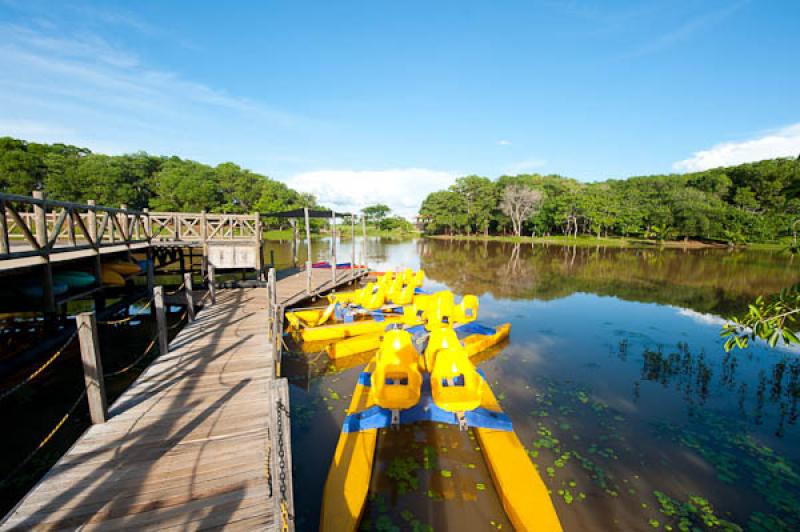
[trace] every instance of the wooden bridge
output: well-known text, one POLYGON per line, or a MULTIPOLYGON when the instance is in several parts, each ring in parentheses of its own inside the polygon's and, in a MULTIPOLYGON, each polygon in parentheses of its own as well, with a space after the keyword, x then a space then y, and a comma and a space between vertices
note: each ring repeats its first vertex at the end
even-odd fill
MULTIPOLYGON (((214 303, 205 307, 167 346, 164 338, 161 353, 108 409, 105 404, 102 360, 96 344, 95 318, 78 324, 87 385, 86 393, 94 424, 0 523, 0 530, 83 530, 294 529, 288 384, 280 375, 284 308, 354 282, 368 273, 366 268, 346 270, 314 269, 308 261, 305 270, 282 277, 270 268, 261 287, 212 290, 214 303), (84 322, 91 330, 82 332, 84 322)), ((101 255, 142 250, 150 255, 161 245, 202 246, 212 274, 229 259, 208 251, 215 245, 232 245, 254 250, 245 260, 264 273, 260 255, 262 226, 259 215, 213 215, 206 213, 157 213, 45 200, 40 194, 30 197, 0 194, 0 274, 44 266, 44 276, 52 281, 52 263, 94 258, 99 272, 101 255)))
MULTIPOLYGON (((280 353, 280 332, 283 306, 305 300, 308 277, 305 271, 274 282, 274 296, 268 288, 230 289, 216 292, 217 303, 204 310, 171 341, 168 353, 157 358, 108 410, 109 420, 92 426, 0 524, 1 530, 57 529, 106 530, 178 530, 220 528, 239 530, 294 528, 288 383, 275 375, 280 353)), ((329 272, 318 269, 311 274, 312 293, 318 295, 333 288, 329 272)), ((340 275, 337 285, 349 284, 365 274, 366 270, 352 270, 340 275)))

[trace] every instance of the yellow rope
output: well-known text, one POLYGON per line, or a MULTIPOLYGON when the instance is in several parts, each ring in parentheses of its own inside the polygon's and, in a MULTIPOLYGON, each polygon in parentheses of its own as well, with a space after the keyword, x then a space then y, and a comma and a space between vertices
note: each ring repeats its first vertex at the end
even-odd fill
POLYGON ((170 292, 166 292, 165 296, 166 295, 170 295, 168 296, 175 295, 181 291, 185 286, 185 282, 180 284, 175 290, 170 292))
POLYGON ((188 311, 185 311, 183 314, 176 323, 168 327, 168 330, 173 330, 182 325, 183 321, 186 317, 188 315, 188 311))
POLYGON ((140 311, 123 319, 104 321, 98 321, 97 324, 108 325, 115 325, 125 323, 135 319, 143 315, 146 310, 151 306, 154 300, 152 297, 146 304, 146 305, 139 310, 140 311))
POLYGON ((104 377, 112 377, 120 375, 127 372, 139 363, 149 352, 157 342, 158 336, 155 336, 150 342, 142 354, 133 362, 127 366, 121 369, 111 373, 104 373, 104 377))
POLYGON ((59 357, 77 335, 77 329, 62 346, 62 347, 55 352, 51 357, 25 379, 16 385, 0 394, 0 400, 1 400, 17 391, 25 385, 29 383, 39 375, 59 357))
POLYGON ((39 443, 28 455, 28 456, 13 469, 11 473, 4 478, 0 485, 5 485, 39 452, 53 437, 66 422, 86 395, 86 389, 84 389, 80 395, 64 415, 53 428, 39 443))

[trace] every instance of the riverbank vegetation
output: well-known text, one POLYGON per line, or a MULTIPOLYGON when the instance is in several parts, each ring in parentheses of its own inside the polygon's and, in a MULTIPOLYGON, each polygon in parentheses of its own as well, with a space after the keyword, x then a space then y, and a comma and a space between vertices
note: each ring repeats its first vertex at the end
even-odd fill
POLYGON ((32 190, 43 190, 52 198, 64 201, 84 202, 93 198, 100 205, 114 206, 125 204, 134 209, 149 208, 153 210, 198 212, 204 209, 210 212, 238 213, 271 212, 317 206, 313 195, 300 193, 277 181, 242 168, 230 162, 212 166, 176 157, 156 156, 142 152, 113 156, 92 153, 89 149, 62 144, 41 144, 0 136, 0 191, 30 196, 32 190))
POLYGON ((477 176, 461 177, 448 189, 430 193, 421 205, 420 215, 427 233, 441 235, 501 235, 530 236, 553 235, 638 238, 659 241, 674 239, 698 239, 723 243, 770 242, 792 235, 792 223, 800 216, 800 159, 783 158, 686 174, 656 175, 584 184, 563 176, 530 174, 501 177, 495 180, 477 176))

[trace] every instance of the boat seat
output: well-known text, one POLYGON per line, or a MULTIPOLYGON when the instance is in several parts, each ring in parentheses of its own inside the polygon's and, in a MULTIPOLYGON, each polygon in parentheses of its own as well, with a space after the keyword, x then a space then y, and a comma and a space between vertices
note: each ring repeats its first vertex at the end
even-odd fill
POLYGON ((411 334, 403 330, 395 329, 386 332, 375 360, 375 369, 372 374, 370 394, 372 392, 374 403, 381 407, 392 410, 407 409, 417 404, 421 395, 422 376, 419 369, 419 355, 413 345, 411 334))

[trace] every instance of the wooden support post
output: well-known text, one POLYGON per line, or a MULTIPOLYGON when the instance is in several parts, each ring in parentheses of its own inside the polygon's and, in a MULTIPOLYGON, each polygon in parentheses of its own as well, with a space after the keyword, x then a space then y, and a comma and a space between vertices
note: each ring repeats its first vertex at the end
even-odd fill
POLYGON ((273 287, 269 280, 269 274, 266 285, 266 296, 267 332, 268 340, 272 341, 273 329, 273 323, 274 319, 273 312, 273 287))
POLYGON ((152 248, 148 247, 146 251, 146 263, 147 267, 146 271, 147 285, 147 290, 149 295, 152 296, 154 287, 154 256, 152 248))
POLYGON ((265 252, 263 236, 263 226, 260 215, 257 211, 254 215, 255 238, 257 247, 256 251, 258 263, 258 280, 262 281, 266 280, 264 269, 265 269, 265 252))
POLYGON ((208 264, 207 230, 207 214, 205 209, 203 209, 200 214, 200 237, 202 249, 201 266, 201 277, 205 278, 207 272, 208 264))
POLYGON ((336 223, 336 215, 335 211, 332 211, 332 256, 331 274, 332 284, 332 288, 335 293, 337 283, 337 246, 336 223))
POLYGON ((312 295, 312 278, 313 270, 312 263, 309 259, 306 263, 306 291, 308 295, 312 295))
POLYGON ((297 236, 298 238, 297 229, 297 220, 293 217, 290 222, 292 229, 292 267, 295 268, 297 267, 297 259, 298 247, 297 236))
POLYGON ((8 226, 6 214, 6 205, 4 200, 0 200, 0 253, 4 254, 10 252, 10 246, 8 230, 8 226))
POLYGON ((216 304, 216 297, 215 274, 215 267, 209 264, 208 269, 208 287, 210 300, 212 305, 216 304))
POLYGON ((164 355, 168 353, 168 328, 165 310, 165 306, 163 288, 162 286, 155 286, 153 291, 154 303, 154 312, 156 320, 156 326, 157 330, 160 355, 164 355))
POLYGON ((178 247, 179 263, 179 265, 181 278, 185 278, 186 271, 185 262, 185 254, 184 249, 182 246, 178 247))
POLYGON ((270 337, 274 342, 277 338, 278 332, 278 316, 277 291, 276 272, 274 268, 270 268, 268 271, 267 282, 269 288, 268 289, 270 320, 270 337))
POLYGON ((152 221, 149 215, 149 209, 144 207, 143 212, 144 212, 143 219, 145 239, 149 241, 152 239, 152 221))
POLYGON ((356 251, 355 228, 355 215, 351 213, 350 217, 351 225, 351 277, 355 274, 356 264, 356 251))
POLYGON ((362 264, 365 269, 367 268, 367 235, 366 216, 362 215, 362 264))
POLYGON ((306 236, 307 256, 306 258, 307 262, 313 262, 311 243, 311 239, 310 222, 309 217, 308 208, 304 208, 305 228, 306 232, 306 236))
MULTIPOLYGON (((53 281, 52 266, 50 262, 50 252, 46 249, 48 245, 46 206, 37 204, 34 208, 35 237, 38 245, 45 250, 43 270, 43 302, 44 310, 48 313, 54 313, 56 309, 55 296, 53 288, 53 281)), ((33 191, 33 198, 44 200, 44 193, 41 191, 33 191)))
POLYGON ((192 276, 191 272, 184 274, 184 288, 186 297, 187 307, 187 314, 188 322, 193 322, 195 319, 195 312, 193 294, 192 280, 192 276))
POLYGON ((107 419, 107 404, 104 383, 102 363, 100 355, 95 315, 94 311, 77 314, 76 319, 81 356, 84 371, 85 383, 91 419, 93 424, 104 423, 107 419))

